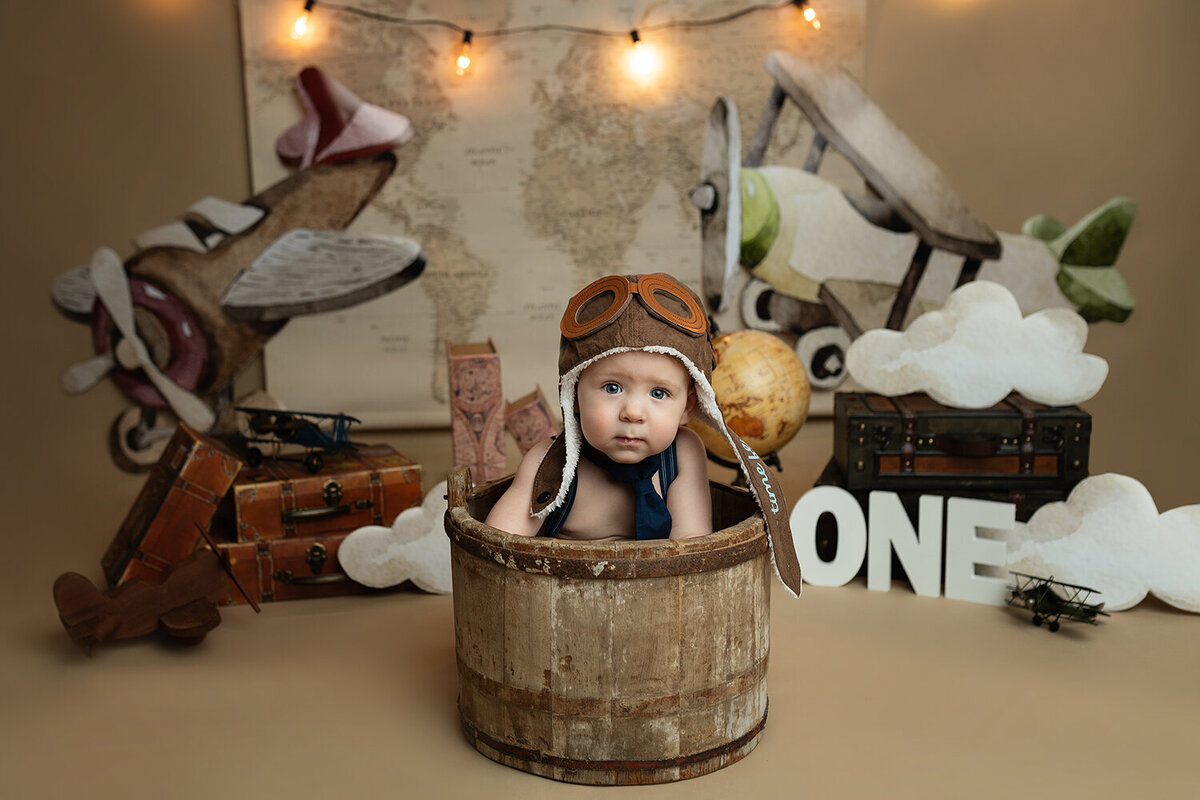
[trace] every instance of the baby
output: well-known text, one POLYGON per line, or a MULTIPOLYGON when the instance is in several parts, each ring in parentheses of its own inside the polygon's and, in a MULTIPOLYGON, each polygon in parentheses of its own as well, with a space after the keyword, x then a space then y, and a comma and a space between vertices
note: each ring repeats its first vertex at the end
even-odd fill
POLYGON ((686 538, 712 533, 712 514, 704 446, 696 434, 683 426, 694 416, 722 433, 729 441, 750 484, 772 541, 774 560, 784 584, 798 594, 801 582, 787 522, 787 510, 775 474, 725 425, 711 385, 714 358, 707 316, 697 295, 668 274, 608 276, 591 283, 570 300, 560 324, 560 399, 564 421, 563 434, 537 444, 525 454, 512 483, 487 516, 486 524, 514 534, 588 540, 686 538))
POLYGON ((577 378, 576 399, 582 441, 575 482, 569 487, 564 503, 544 519, 532 515, 531 504, 536 473, 554 440, 546 439, 527 451, 511 485, 487 517, 487 524, 526 537, 538 534, 570 539, 605 540, 628 538, 686 538, 711 533, 711 509, 704 446, 697 435, 683 426, 691 417, 696 401, 690 375, 680 361, 662 353, 628 350, 603 357, 584 368, 577 378))

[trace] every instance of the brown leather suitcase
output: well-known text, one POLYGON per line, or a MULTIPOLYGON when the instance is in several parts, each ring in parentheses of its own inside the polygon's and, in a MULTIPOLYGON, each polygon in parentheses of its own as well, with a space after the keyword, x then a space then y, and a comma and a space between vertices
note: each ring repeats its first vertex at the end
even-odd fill
POLYGON ((339 532, 345 533, 366 525, 390 525, 401 511, 422 502, 422 471, 420 466, 387 445, 364 445, 353 451, 326 454, 324 466, 316 473, 311 473, 300 463, 284 460, 268 460, 256 467, 245 467, 237 477, 226 501, 221 507, 219 536, 242 542, 313 536, 339 532))
POLYGON ((221 500, 225 495, 243 463, 224 445, 181 423, 150 473, 139 494, 102 559, 102 567, 110 589, 133 577, 156 581, 165 567, 181 560, 193 552, 201 536, 197 524, 207 531, 221 500))
POLYGON ((858 392, 839 392, 835 397, 834 459, 848 490, 949 491, 967 498, 981 493, 1048 492, 1063 496, 1087 474, 1092 417, 1078 406, 1052 407, 1029 400, 1016 393, 987 409, 959 409, 945 406, 920 393, 893 397, 858 392))
MULTIPOLYGON (((319 598, 366 593, 372 590, 351 580, 342 570, 337 560, 337 550, 349 532, 339 532, 309 537, 267 539, 251 542, 218 542, 217 546, 243 590, 258 603, 283 600, 319 598)), ((221 605, 244 604, 248 601, 231 583, 226 597, 219 601, 221 605)))

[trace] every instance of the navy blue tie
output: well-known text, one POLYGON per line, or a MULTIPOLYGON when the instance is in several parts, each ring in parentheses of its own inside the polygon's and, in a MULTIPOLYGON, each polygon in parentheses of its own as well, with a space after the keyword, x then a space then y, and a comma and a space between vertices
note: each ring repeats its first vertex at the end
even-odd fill
POLYGON ((660 460, 657 454, 634 464, 624 464, 614 461, 584 440, 582 444, 582 454, 590 461, 603 469, 616 481, 630 485, 635 495, 635 520, 636 540, 669 539, 672 525, 672 519, 664 499, 655 490, 652 479, 659 469, 660 460))

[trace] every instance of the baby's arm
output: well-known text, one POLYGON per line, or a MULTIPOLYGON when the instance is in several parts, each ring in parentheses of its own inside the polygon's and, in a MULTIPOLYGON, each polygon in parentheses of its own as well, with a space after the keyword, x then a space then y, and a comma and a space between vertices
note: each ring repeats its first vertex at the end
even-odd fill
POLYGON ((544 521, 530 514, 533 485, 538 467, 552 440, 548 438, 535 445, 524 455, 511 484, 496 503, 485 520, 486 524, 512 534, 530 537, 535 537, 544 521))
POLYGON ((712 532, 712 504, 707 473, 707 460, 703 443, 697 434, 686 428, 681 428, 676 440, 676 451, 679 474, 669 487, 667 494, 667 506, 672 518, 672 529, 670 537, 674 539, 689 538, 706 535, 712 532))

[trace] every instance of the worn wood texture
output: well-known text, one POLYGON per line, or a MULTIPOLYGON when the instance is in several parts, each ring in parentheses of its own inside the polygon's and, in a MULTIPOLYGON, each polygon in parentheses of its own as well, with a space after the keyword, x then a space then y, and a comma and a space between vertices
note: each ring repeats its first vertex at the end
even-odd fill
POLYGON ((506 485, 501 481, 468 498, 469 473, 461 468, 451 475, 446 527, 451 541, 460 719, 465 736, 481 753, 501 763, 553 779, 586 784, 638 784, 667 782, 705 774, 739 760, 755 747, 765 724, 770 572, 767 536, 748 493, 713 484, 715 534, 691 540, 576 542, 512 536, 478 522, 506 485))
POLYGON ((335 165, 320 165, 295 173, 245 202, 268 211, 261 221, 243 234, 227 237, 205 254, 179 248, 153 248, 135 253, 125 264, 130 276, 147 279, 182 301, 199 318, 201 328, 207 333, 214 358, 196 392, 205 393, 229 386, 250 358, 254 357, 287 320, 244 322, 232 319, 219 304, 225 291, 248 266, 273 242, 291 229, 341 230, 347 226, 389 178, 397 163, 392 153, 335 165))

